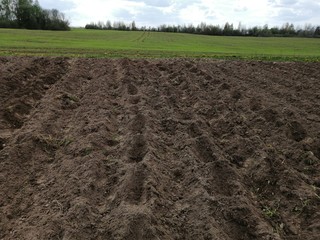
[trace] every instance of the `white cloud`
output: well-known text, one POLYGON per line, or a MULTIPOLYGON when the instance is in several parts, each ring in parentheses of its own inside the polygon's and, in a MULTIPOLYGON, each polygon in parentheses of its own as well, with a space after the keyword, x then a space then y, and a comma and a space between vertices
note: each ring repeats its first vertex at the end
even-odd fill
POLYGON ((302 25, 306 23, 310 23, 316 25, 320 24, 320 0, 231 0, 227 1, 223 0, 89 0, 39 0, 41 6, 45 8, 56 8, 65 13, 70 20, 72 26, 83 26, 88 23, 93 22, 110 20, 130 22, 135 20, 138 26, 157 26, 161 24, 186 24, 191 23, 196 24, 203 22, 222 25, 226 22, 233 23, 236 25, 240 22, 245 25, 250 26, 269 24, 269 26, 277 25, 280 26, 287 21, 296 25, 302 25))
POLYGON ((302 25, 306 23, 310 23, 316 25, 320 24, 320 2, 316 0, 269 0, 269 6, 274 10, 275 14, 274 19, 280 22, 291 22, 297 25, 302 25))
POLYGON ((127 1, 136 2, 143 2, 145 5, 155 7, 167 7, 171 6, 173 1, 167 0, 149 0, 139 1, 133 0, 129 0, 127 1))

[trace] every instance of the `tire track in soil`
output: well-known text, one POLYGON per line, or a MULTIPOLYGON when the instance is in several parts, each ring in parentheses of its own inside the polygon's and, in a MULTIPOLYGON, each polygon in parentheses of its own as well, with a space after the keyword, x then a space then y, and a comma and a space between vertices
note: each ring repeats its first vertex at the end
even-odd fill
MULTIPOLYGON (((278 110, 285 104, 294 114, 294 121, 302 122, 301 115, 307 111, 291 106, 290 98, 270 98, 273 87, 265 87, 264 80, 252 82, 256 78, 251 70, 260 69, 261 78, 273 82, 268 64, 258 63, 254 68, 251 63, 201 60, 128 60, 69 59, 67 72, 47 90, 31 112, 32 118, 28 118, 21 128, 12 135, 0 153, 2 172, 0 176, 0 194, 7 197, 0 199, 0 238, 7 239, 301 239, 305 237, 317 240, 317 223, 320 217, 317 213, 319 180, 317 176, 319 152, 317 142, 320 127, 318 122, 302 123, 306 132, 301 140, 294 140, 287 125, 276 123, 285 119, 284 113, 278 110), (267 215, 274 211, 274 216, 267 215)), ((279 62, 271 73, 278 77, 289 67, 279 62)), ((309 82, 305 90, 313 88, 315 71, 304 77, 301 82, 309 82)), ((310 107, 317 106, 311 95, 305 98, 298 94, 299 100, 310 107)), ((283 75, 284 84, 279 89, 285 92, 292 92, 287 75, 283 75)), ((11 69, 10 63, 5 61, 4 69, 11 69)), ((33 60, 25 57, 26 64, 31 64, 33 60)), ((17 81, 24 79, 17 76, 17 81)), ((299 131, 297 126, 292 131, 299 131)))
POLYGON ((13 130, 21 128, 25 122, 30 117, 29 114, 46 92, 67 72, 68 66, 66 63, 66 59, 60 58, 53 61, 41 58, 31 59, 33 60, 27 58, 18 63, 10 59, 1 58, 5 65, 1 71, 0 102, 1 100, 0 113, 1 117, 0 124, 0 139, 1 143, 0 148, 6 143, 12 134, 13 130), (46 71, 46 67, 58 69, 58 74, 53 71, 46 71))
POLYGON ((147 186, 151 180, 148 156, 149 149, 147 135, 148 137, 148 127, 147 112, 143 109, 143 104, 148 101, 146 96, 140 92, 139 88, 142 83, 140 79, 136 79, 136 75, 131 72, 135 70, 135 62, 131 60, 125 59, 117 62, 117 79, 122 85, 121 99, 119 102, 124 103, 122 107, 123 111, 121 117, 123 121, 120 124, 120 132, 125 140, 125 146, 126 152, 124 162, 126 171, 119 189, 116 193, 115 202, 118 198, 126 200, 120 204, 121 208, 125 209, 126 212, 125 219, 120 219, 120 222, 126 222, 121 232, 121 238, 130 239, 158 239, 156 232, 152 223, 155 220, 148 206, 148 202, 147 195, 148 195, 147 186))
POLYGON ((102 228, 108 238, 143 239, 153 239, 155 235, 152 229, 149 228, 152 217, 145 203, 145 186, 149 176, 146 163, 144 158, 148 150, 147 141, 145 137, 146 119, 140 107, 141 96, 135 79, 130 76, 130 65, 135 63, 130 60, 124 59, 113 62, 113 77, 116 83, 113 101, 117 103, 117 137, 119 141, 118 149, 114 152, 110 152, 107 161, 112 160, 116 162, 116 168, 113 168, 114 175, 120 176, 108 192, 107 200, 102 204, 102 208, 105 213, 102 221, 108 223, 108 229, 103 224, 102 228))

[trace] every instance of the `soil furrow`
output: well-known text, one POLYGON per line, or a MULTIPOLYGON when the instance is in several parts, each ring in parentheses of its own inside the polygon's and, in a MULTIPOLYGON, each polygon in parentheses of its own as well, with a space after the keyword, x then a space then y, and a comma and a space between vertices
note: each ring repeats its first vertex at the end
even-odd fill
POLYGON ((225 61, 182 59, 164 59, 160 60, 29 58, 0 58, 0 99, 3 103, 0 108, 0 239, 231 239, 310 239, 319 239, 320 161, 319 63, 280 63, 225 61))

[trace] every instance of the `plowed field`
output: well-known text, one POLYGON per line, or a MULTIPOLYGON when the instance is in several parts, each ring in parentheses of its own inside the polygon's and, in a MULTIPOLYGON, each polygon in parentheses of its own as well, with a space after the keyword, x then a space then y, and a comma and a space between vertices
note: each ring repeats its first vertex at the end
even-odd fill
POLYGON ((92 59, 1 57, 0 65, 0 239, 157 239, 202 239, 209 240, 258 239, 319 240, 320 234, 320 63, 286 63, 176 59, 166 60, 92 59))

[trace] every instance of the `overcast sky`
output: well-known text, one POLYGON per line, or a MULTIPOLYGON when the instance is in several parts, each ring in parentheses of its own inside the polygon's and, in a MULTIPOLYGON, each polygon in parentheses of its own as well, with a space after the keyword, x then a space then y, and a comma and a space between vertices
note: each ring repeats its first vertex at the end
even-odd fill
POLYGON ((40 5, 44 8, 55 8, 64 13, 70 21, 72 26, 85 26, 87 23, 101 21, 106 22, 107 20, 116 21, 123 21, 128 23, 134 20, 139 27, 144 26, 158 26, 161 24, 187 24, 192 23, 195 25, 204 22, 216 25, 218 24, 222 25, 227 22, 232 23, 237 27, 239 22, 246 26, 262 26, 267 23, 270 26, 282 26, 282 24, 287 22, 294 23, 295 26, 303 26, 307 23, 315 25, 320 25, 320 0, 39 0, 40 5))

